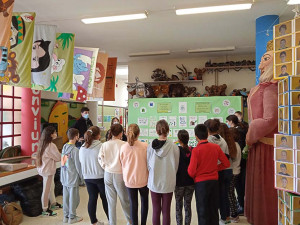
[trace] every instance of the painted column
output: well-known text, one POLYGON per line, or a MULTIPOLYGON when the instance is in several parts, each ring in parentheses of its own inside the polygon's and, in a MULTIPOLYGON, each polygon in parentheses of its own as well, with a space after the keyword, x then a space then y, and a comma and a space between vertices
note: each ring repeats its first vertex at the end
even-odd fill
POLYGON ((279 22, 279 16, 275 15, 266 15, 256 19, 256 84, 260 83, 259 82, 260 72, 258 68, 261 60, 261 58, 266 51, 267 42, 273 39, 273 26, 278 24, 279 22))
POLYGON ((21 114, 22 118, 21 125, 22 129, 21 142, 22 155, 30 156, 37 151, 38 147, 38 143, 40 138, 41 122, 41 91, 35 90, 28 88, 22 88, 22 107, 21 114))

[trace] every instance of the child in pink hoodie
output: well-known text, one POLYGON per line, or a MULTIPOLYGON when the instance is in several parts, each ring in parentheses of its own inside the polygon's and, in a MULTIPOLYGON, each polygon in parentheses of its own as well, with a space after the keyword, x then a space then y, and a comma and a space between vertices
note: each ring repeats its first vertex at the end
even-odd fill
POLYGON ((128 133, 127 137, 128 141, 126 144, 122 145, 120 155, 120 159, 122 166, 123 178, 128 191, 130 202, 130 210, 132 225, 138 225, 138 192, 140 193, 141 201, 141 214, 142 216, 141 221, 141 225, 146 225, 148 212, 148 200, 149 190, 147 186, 148 179, 147 156, 147 144, 140 141, 138 139, 140 132, 140 130, 137 124, 130 124, 128 128, 128 133))
POLYGON ((50 209, 63 208, 58 202, 57 204, 54 193, 54 176, 56 172, 56 162, 61 161, 61 155, 56 146, 52 141, 52 140, 57 138, 57 133, 54 127, 48 125, 43 131, 40 139, 36 163, 38 172, 43 178, 43 191, 41 199, 42 205, 43 210, 42 215, 49 216, 54 216, 57 214, 50 209), (49 209, 48 203, 50 199, 51 205, 49 209))

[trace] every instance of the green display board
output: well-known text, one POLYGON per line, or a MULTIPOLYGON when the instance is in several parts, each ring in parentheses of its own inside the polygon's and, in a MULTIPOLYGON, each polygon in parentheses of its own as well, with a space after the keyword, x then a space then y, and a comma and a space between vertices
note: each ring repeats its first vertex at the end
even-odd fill
POLYGON ((222 97, 199 97, 177 98, 152 98, 130 99, 128 107, 128 124, 135 123, 139 125, 140 129, 140 140, 146 142, 151 143, 153 139, 157 138, 155 127, 156 127, 156 122, 164 118, 169 124, 170 129, 169 138, 177 142, 177 134, 179 130, 184 129, 188 131, 190 136, 189 146, 196 146, 196 142, 194 134, 194 128, 197 124, 204 123, 207 119, 216 118, 220 119, 221 122, 226 122, 226 118, 227 116, 235 113, 235 111, 242 111, 242 101, 241 97, 233 96, 226 96, 222 97))

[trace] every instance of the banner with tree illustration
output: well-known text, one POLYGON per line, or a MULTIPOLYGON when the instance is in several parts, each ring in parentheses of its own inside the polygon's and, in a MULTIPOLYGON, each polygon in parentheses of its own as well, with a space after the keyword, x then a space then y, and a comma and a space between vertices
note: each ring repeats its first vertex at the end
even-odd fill
POLYGON ((52 56, 51 67, 51 77, 49 86, 35 85, 32 87, 35 89, 54 92, 59 92, 72 93, 73 71, 73 59, 74 49, 75 35, 71 33, 56 33, 56 41, 53 52, 52 56))
POLYGON ((22 87, 31 87, 31 65, 32 45, 33 39, 34 25, 35 13, 13 13, 12 15, 10 45, 10 50, 8 51, 7 60, 9 63, 5 72, 1 75, 0 79, 2 84, 6 84, 11 85, 22 87))

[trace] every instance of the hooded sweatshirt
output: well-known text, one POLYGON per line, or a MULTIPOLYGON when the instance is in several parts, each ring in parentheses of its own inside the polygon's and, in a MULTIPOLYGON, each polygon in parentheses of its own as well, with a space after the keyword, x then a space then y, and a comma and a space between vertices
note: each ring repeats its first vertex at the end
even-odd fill
POLYGON ((122 166, 123 177, 126 187, 133 188, 141 188, 147 185, 148 180, 147 157, 147 143, 142 142, 138 140, 134 142, 133 146, 130 146, 129 143, 124 143, 126 144, 122 145, 120 155, 120 159, 122 166))
POLYGON ((104 178, 104 171, 102 167, 100 165, 98 161, 98 156, 100 148, 102 144, 99 140, 94 140, 89 148, 85 148, 85 144, 80 148, 79 153, 79 159, 81 164, 82 170, 82 172, 84 179, 100 179, 104 178))
MULTIPOLYGON (((227 144, 225 140, 218 134, 214 135, 209 135, 207 140, 209 141, 207 142, 213 143, 219 145, 222 150, 229 160, 230 162, 230 167, 226 169, 232 169, 231 165, 232 163, 231 159, 229 157, 229 149, 227 144)), ((217 163, 220 164, 220 161, 217 163)))
POLYGON ((194 185, 194 180, 190 177, 188 173, 188 169, 190 162, 192 151, 192 147, 189 147, 189 151, 187 152, 182 148, 184 147, 179 146, 180 154, 179 165, 176 177, 176 186, 179 187, 189 186, 194 185))
POLYGON ((122 168, 120 160, 120 154, 121 146, 126 143, 125 142, 118 139, 112 139, 102 144, 98 159, 100 164, 105 171, 111 173, 118 174, 122 174, 122 168))
POLYGON ((149 174, 148 183, 148 187, 152 192, 161 193, 169 193, 175 191, 176 181, 176 174, 178 169, 179 161, 179 157, 180 153, 177 145, 176 145, 170 140, 162 141, 155 139, 150 146, 148 144, 147 155, 147 162, 149 174))
POLYGON ((46 147, 46 148, 42 156, 42 164, 39 168, 38 166, 37 168, 39 175, 43 176, 47 176, 54 175, 56 172, 56 162, 59 162, 61 157, 61 155, 56 145, 52 142, 46 147))
POLYGON ((72 187, 78 187, 82 180, 83 180, 81 166, 79 159, 79 150, 74 144, 66 143, 63 148, 62 150, 61 159, 61 175, 60 179, 63 186, 72 187))

